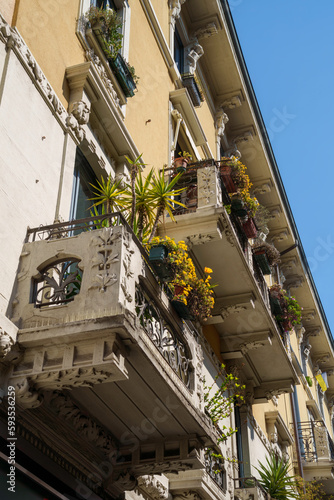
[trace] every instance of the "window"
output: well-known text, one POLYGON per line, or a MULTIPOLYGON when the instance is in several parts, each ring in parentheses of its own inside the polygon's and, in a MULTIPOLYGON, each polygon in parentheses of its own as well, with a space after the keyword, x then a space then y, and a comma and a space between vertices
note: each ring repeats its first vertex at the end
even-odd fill
POLYGON ((90 208, 94 202, 90 199, 94 196, 91 184, 96 185, 97 177, 81 151, 77 148, 75 163, 74 174, 72 197, 70 215, 70 219, 78 219, 90 217, 90 208))
POLYGON ((181 74, 183 74, 184 70, 184 46, 182 42, 181 38, 177 30, 178 29, 175 29, 174 36, 174 60, 177 66, 180 73, 181 74))

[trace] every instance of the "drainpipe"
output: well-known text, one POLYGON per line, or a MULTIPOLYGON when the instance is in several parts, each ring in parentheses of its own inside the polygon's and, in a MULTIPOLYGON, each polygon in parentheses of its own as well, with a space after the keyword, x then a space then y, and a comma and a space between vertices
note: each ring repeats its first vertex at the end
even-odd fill
MULTIPOLYGON (((294 392, 290 394, 290 400, 292 411, 293 426, 295 438, 296 451, 297 455, 298 471, 300 477, 304 480, 303 468, 302 464, 300 446, 298 429, 297 424, 296 412, 296 408, 294 396, 296 393, 296 386, 294 386, 294 392)), ((303 485, 304 494, 306 495, 306 492, 304 484, 303 485)))

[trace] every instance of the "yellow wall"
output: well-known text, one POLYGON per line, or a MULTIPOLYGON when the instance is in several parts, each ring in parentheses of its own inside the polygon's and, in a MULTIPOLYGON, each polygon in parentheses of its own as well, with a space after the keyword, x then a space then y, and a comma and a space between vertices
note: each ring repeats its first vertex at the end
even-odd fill
POLYGON ((25 0, 20 2, 17 14, 17 27, 48 80, 66 108, 69 95, 69 91, 65 76, 65 69, 70 66, 84 62, 84 53, 76 33, 76 21, 78 16, 79 0, 59 0, 55 1, 47 0, 25 0))
POLYGON ((131 21, 129 63, 135 67, 136 73, 140 78, 135 96, 128 100, 125 123, 131 135, 149 167, 161 168, 168 160, 169 118, 168 119, 169 92, 174 88, 170 79, 168 71, 152 32, 148 24, 144 13, 139 2, 134 2, 131 6, 131 21))
POLYGON ((205 100, 199 108, 195 108, 200 122, 203 129, 210 148, 212 153, 213 157, 216 158, 215 131, 214 118, 208 105, 209 104, 205 100))
POLYGON ((169 44, 169 14, 168 1, 156 0, 150 0, 162 30, 165 38, 168 44, 169 44))

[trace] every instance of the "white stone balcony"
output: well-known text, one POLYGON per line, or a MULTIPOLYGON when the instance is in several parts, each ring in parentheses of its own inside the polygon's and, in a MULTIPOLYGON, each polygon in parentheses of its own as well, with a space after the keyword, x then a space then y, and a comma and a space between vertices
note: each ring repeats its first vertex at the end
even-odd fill
POLYGON ((292 386, 299 383, 297 375, 283 341, 281 332, 275 319, 271 312, 267 285, 262 273, 253 261, 250 243, 242 227, 241 218, 227 212, 224 205, 229 204, 230 200, 221 178, 221 163, 213 160, 205 160, 189 165, 177 187, 186 186, 180 198, 187 208, 176 208, 175 214, 176 224, 167 219, 160 229, 161 235, 167 235, 177 241, 184 240, 191 252, 193 258, 200 270, 208 267, 213 270, 212 283, 218 285, 214 288, 215 304, 212 315, 205 324, 211 327, 210 333, 220 337, 220 353, 224 361, 242 360, 245 378, 254 381, 254 394, 253 403, 261 403, 271 399, 275 401, 280 394, 292 391, 292 386))
POLYGON ((91 451, 114 456, 113 471, 107 481, 109 491, 116 495, 125 489, 123 478, 172 471, 204 468, 204 447, 216 442, 217 432, 204 412, 202 396, 202 370, 203 356, 197 332, 179 318, 152 273, 144 250, 121 215, 108 216, 108 227, 104 227, 106 218, 94 223, 89 219, 29 230, 27 240, 23 248, 13 298, 12 322, 17 325, 20 359, 7 372, 8 384, 16 388, 18 409, 25 415, 33 408, 39 435, 65 450, 69 445, 83 458, 88 439, 79 439, 88 429, 78 424, 86 420, 92 436, 91 451), (64 430, 59 434, 59 420, 64 430))

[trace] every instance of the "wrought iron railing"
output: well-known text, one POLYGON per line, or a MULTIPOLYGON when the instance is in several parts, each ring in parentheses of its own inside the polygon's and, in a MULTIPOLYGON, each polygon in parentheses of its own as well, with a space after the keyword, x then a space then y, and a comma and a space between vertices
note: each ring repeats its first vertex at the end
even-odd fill
POLYGON ((309 421, 307 422, 298 422, 297 426, 302 459, 306 462, 317 462, 321 459, 326 459, 334 461, 334 443, 323 421, 309 421))
POLYGON ((137 286, 135 299, 136 303, 136 312, 142 326, 155 346, 164 357, 178 376, 185 384, 189 389, 190 383, 190 355, 188 347, 182 336, 177 334, 176 330, 166 319, 162 313, 157 301, 155 301, 139 286, 137 286))
POLYGON ((46 225, 27 229, 25 243, 32 242, 38 238, 40 240, 45 240, 65 238, 73 236, 84 231, 88 231, 105 227, 117 226, 121 225, 126 227, 128 231, 133 232, 123 215, 119 212, 97 216, 57 223, 50 225, 46 225))
POLYGON ((226 472, 223 463, 220 459, 216 457, 212 450, 207 450, 205 457, 205 470, 214 481, 221 489, 226 490, 226 472))

